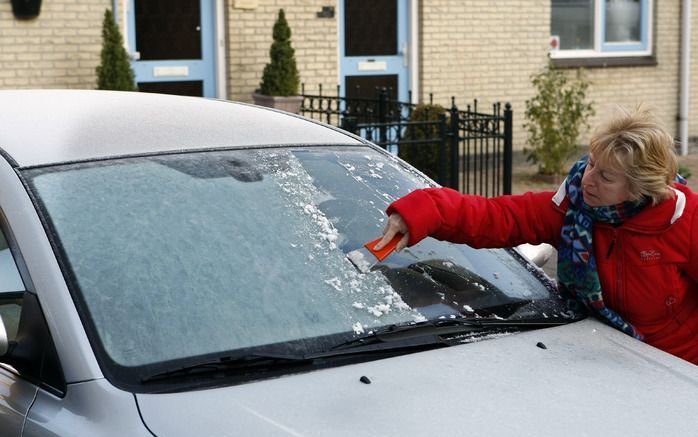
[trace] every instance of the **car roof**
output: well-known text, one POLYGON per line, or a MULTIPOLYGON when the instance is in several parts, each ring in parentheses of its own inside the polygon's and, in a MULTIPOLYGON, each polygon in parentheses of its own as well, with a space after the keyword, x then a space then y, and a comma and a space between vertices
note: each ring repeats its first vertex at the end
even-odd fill
POLYGON ((5 157, 19 166, 29 166, 139 154, 157 153, 182 150, 289 144, 363 144, 360 139, 334 128, 293 115, 248 104, 202 98, 133 92, 85 90, 2 90, 0 94, 0 145, 5 157))

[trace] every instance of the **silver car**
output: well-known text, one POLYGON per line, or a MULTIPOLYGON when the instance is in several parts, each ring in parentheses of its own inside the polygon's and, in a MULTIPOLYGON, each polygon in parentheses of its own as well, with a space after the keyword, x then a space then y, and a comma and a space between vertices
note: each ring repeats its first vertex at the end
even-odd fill
POLYGON ((698 367, 630 338, 592 318, 567 312, 550 279, 516 249, 482 250, 428 239, 361 272, 347 254, 362 253, 362 244, 381 235, 385 207, 397 197, 434 183, 394 156, 352 135, 296 116, 243 104, 194 98, 134 93, 53 90, 49 91, 0 91, 0 432, 1 436, 304 436, 551 435, 695 435, 698 425, 698 367))

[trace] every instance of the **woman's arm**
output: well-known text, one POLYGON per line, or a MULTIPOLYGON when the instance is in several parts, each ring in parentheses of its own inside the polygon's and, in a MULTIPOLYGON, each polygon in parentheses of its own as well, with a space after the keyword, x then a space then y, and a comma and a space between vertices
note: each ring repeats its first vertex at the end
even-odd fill
POLYGON ((413 245, 428 236, 457 243, 466 243, 474 247, 507 247, 525 243, 537 244, 545 242, 557 245, 564 214, 551 202, 554 192, 531 193, 491 198, 462 194, 449 188, 430 188, 417 190, 392 203, 387 210, 388 215, 398 214, 402 221, 389 220, 386 232, 386 238, 391 226, 400 226, 404 222, 403 229, 393 229, 407 235, 407 245, 413 245))

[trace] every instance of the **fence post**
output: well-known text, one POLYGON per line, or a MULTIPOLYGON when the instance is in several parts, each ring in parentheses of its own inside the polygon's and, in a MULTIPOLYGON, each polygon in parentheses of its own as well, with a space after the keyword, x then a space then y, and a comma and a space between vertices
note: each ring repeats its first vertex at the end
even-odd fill
POLYGON ((452 105, 450 111, 450 152, 450 176, 449 187, 461 191, 459 186, 460 177, 459 154, 459 128, 460 122, 459 118, 460 114, 455 104, 455 99, 452 98, 452 105))
POLYGON ((387 148, 387 128, 386 124, 387 120, 387 109, 388 91, 385 87, 381 87, 379 91, 378 124, 379 122, 379 145, 384 148, 387 148))
POLYGON ((358 134, 357 127, 357 118, 356 116, 344 115, 342 118, 341 124, 341 128, 345 130, 354 134, 358 134))
POLYGON ((439 114, 439 133, 438 156, 438 182, 440 185, 445 186, 446 182, 449 178, 447 178, 446 173, 447 150, 448 139, 446 125, 446 113, 439 114))
POLYGON ((503 168, 503 194, 507 195, 512 193, 512 180, 513 158, 513 111, 510 103, 506 103, 504 113, 504 145, 503 168))

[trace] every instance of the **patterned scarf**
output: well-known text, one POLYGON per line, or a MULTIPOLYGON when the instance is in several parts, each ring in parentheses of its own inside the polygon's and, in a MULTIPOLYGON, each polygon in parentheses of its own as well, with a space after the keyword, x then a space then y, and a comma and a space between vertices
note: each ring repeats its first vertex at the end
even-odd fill
POLYGON ((641 340, 643 336, 638 330, 614 311, 607 307, 604 302, 592 244, 593 224, 595 220, 619 226, 628 218, 640 212, 648 202, 646 199, 611 206, 591 207, 584 203, 581 182, 587 162, 586 156, 574 164, 565 182, 569 205, 564 219, 558 251, 558 263, 557 272, 560 291, 567 298, 570 309, 580 311, 580 302, 588 309, 594 311, 611 325, 631 336, 641 340))

